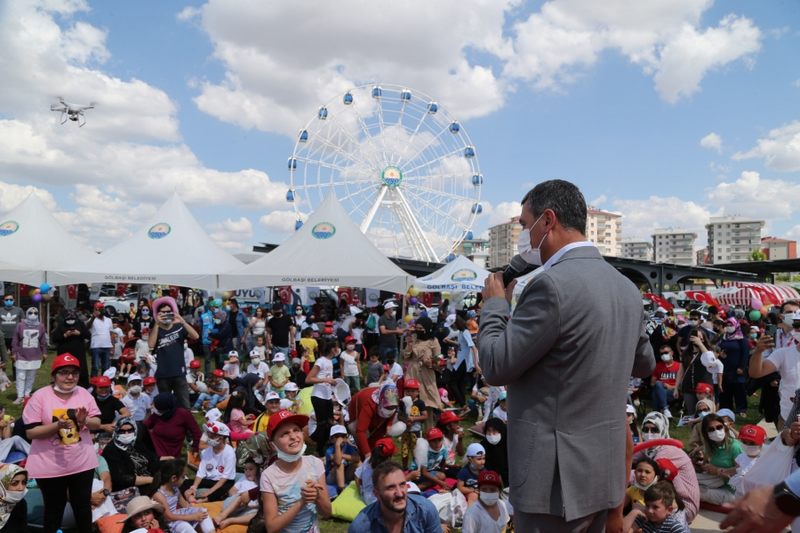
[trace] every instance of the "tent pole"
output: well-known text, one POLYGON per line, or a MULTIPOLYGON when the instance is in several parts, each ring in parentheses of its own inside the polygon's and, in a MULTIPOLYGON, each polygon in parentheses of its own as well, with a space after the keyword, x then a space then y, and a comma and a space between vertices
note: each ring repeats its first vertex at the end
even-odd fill
MULTIPOLYGON (((403 294, 401 302, 401 316, 400 320, 401 320, 406 328, 409 325, 405 323, 406 310, 407 304, 407 292, 403 294)), ((401 335, 400 344, 400 352, 402 355, 405 345, 405 341, 406 335, 401 335)), ((398 357, 398 364, 402 361, 401 357, 398 357)))

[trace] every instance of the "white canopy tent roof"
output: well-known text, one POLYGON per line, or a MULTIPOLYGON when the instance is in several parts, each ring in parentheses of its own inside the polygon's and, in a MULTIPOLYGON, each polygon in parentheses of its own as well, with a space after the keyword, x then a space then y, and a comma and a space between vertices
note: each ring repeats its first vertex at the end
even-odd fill
POLYGON ((483 290, 485 279, 489 276, 489 271, 481 267, 462 255, 458 255, 455 259, 434 272, 415 281, 414 287, 423 292, 478 292, 483 290))
POLYGON ((98 255, 66 230, 33 192, 26 199, 0 219, 0 280, 37 286, 47 281, 52 284, 50 273, 64 268, 75 261, 88 262, 94 260, 98 255))
POLYGON ((217 274, 240 268, 242 263, 218 246, 205 232, 176 193, 163 204, 156 214, 129 239, 108 249, 90 261, 73 262, 70 267, 52 274, 48 279, 54 284, 99 282, 116 283, 169 284, 213 290, 217 288, 217 274))
POLYGON ((233 289, 263 286, 351 286, 399 292, 404 292, 415 279, 390 261, 361 231, 333 195, 329 195, 309 217, 301 227, 281 245, 264 257, 239 269, 220 276, 220 288, 233 289))

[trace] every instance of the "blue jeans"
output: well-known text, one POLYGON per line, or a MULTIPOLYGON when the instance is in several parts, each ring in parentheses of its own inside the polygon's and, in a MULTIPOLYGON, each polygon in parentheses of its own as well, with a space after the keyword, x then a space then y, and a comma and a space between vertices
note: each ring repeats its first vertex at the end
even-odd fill
POLYGON ((213 409, 225 396, 221 395, 205 393, 200 393, 198 397, 193 406, 193 410, 198 410, 201 408, 204 401, 208 400, 208 410, 213 409))
POLYGON ((109 360, 111 348, 91 348, 92 362, 92 376, 102 375, 109 367, 109 360))
POLYGON ((652 395, 653 411, 663 411, 665 407, 668 407, 669 400, 673 398, 674 390, 668 390, 661 381, 656 381, 655 385, 652 388, 652 395))

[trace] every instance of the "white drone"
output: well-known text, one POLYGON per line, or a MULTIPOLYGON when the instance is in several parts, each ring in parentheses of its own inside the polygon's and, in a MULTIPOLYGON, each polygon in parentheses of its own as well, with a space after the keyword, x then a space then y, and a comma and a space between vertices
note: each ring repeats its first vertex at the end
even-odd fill
POLYGON ((82 105, 66 102, 62 97, 58 97, 59 104, 51 104, 51 111, 62 112, 60 124, 64 124, 68 119, 74 122, 78 122, 80 127, 86 124, 86 120, 84 112, 95 107, 95 103, 93 101, 87 105, 82 105))

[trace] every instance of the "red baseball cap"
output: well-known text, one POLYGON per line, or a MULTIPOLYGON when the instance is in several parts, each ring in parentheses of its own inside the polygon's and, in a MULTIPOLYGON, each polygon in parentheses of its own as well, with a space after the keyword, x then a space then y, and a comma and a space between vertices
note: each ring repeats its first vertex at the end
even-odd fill
POLYGON ((442 439, 444 436, 442 431, 438 428, 435 427, 430 429, 427 433, 425 438, 430 441, 431 440, 442 439))
POLYGON ((308 422, 308 416, 293 413, 287 410, 282 410, 270 415, 267 427, 267 437, 271 440, 274 433, 279 427, 285 423, 292 422, 296 424, 302 428, 306 426, 308 422))
POLYGON ((98 376, 94 384, 96 388, 100 388, 111 387, 112 384, 110 378, 104 375, 100 376, 98 376))
POLYGON ((766 439, 766 432, 762 427, 755 425, 750 424, 740 427, 738 439, 742 442, 752 443, 756 445, 763 445, 766 439))
POLYGON ((215 369, 214 371, 213 369, 212 375, 216 377, 224 377, 224 372, 220 369, 215 369))
POLYGON ((391 457, 397 453, 397 449, 392 439, 388 437, 380 439, 376 441, 375 447, 380 448, 382 456, 386 458, 391 457))
POLYGON ((695 392, 697 394, 703 393, 708 394, 713 394, 714 392, 713 386, 707 383, 701 382, 696 385, 695 392))
POLYGON ((404 388, 407 389, 419 389, 420 387, 418 380, 412 378, 410 379, 405 380, 404 384, 404 388))
POLYGON ((670 460, 665 458, 660 458, 656 460, 664 479, 668 481, 672 481, 676 477, 678 473, 678 469, 674 463, 670 460))
POLYGON ((500 474, 494 471, 484 469, 479 473, 478 478, 478 486, 485 485, 495 486, 499 489, 503 488, 502 478, 501 478, 500 474))
POLYGON ((459 422, 461 419, 456 414, 451 411, 443 411, 439 418, 439 424, 449 424, 455 422, 459 422))
POLYGON ((101 301, 100 303, 99 301, 95 303, 94 308, 97 309, 104 309, 105 307, 105 306, 101 301))
POLYGON ((195 369, 200 368, 200 361, 196 359, 193 359, 190 363, 189 365, 190 369, 195 369))
POLYGON ((345 339, 345 344, 353 342, 354 344, 355 342, 355 338, 351 336, 347 336, 345 339))
POLYGON ((78 359, 73 355, 69 353, 64 353, 57 356, 54 361, 51 368, 51 374, 56 372, 59 369, 63 367, 73 367, 80 368, 80 363, 78 359))
POLYGON ((156 380, 154 376, 149 376, 144 378, 143 382, 143 386, 147 386, 156 384, 156 380))

